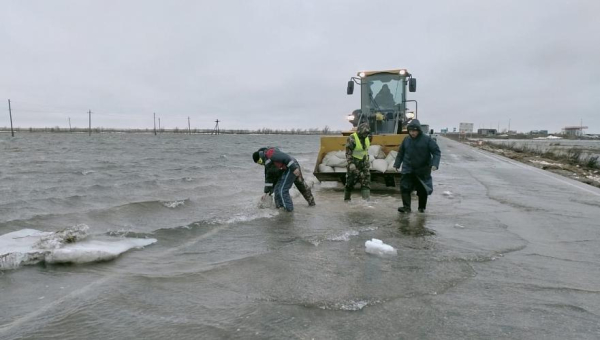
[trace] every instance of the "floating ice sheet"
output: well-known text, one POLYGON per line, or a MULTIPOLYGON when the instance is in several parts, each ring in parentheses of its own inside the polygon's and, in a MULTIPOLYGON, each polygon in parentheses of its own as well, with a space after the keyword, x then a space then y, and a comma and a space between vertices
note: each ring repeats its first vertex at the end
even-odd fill
POLYGON ((127 251, 136 248, 142 248, 156 242, 156 239, 121 238, 107 238, 100 240, 86 239, 88 227, 84 225, 80 225, 57 232, 44 232, 32 229, 25 229, 5 234, 0 236, 0 270, 14 269, 24 265, 31 265, 42 262, 53 263, 85 263, 110 260, 115 258, 127 251))

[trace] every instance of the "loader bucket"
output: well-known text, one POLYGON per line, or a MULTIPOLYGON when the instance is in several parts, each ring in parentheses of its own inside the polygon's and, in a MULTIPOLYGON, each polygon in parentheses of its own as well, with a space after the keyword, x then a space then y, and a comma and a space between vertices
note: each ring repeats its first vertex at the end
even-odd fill
MULTIPOLYGON (((320 143, 320 148, 313 174, 320 181, 333 181, 345 183, 346 175, 344 168, 344 172, 319 172, 319 164, 321 164, 326 154, 332 151, 345 151, 347 136, 322 136, 320 143)), ((372 137, 371 145, 381 145, 386 155, 392 150, 397 151, 404 138, 408 135, 404 134, 384 134, 382 135, 376 135, 372 137)), ((392 172, 387 172, 383 173, 376 170, 371 169, 371 181, 385 184, 387 186, 396 186, 401 176, 400 173, 392 172)))

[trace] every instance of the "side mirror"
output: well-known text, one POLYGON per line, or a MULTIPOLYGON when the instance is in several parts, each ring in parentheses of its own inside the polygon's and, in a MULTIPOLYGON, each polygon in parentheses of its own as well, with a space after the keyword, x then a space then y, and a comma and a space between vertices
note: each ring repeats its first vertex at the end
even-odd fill
POLYGON ((434 133, 434 129, 431 129, 430 131, 430 135, 433 135, 434 133))
POLYGON ((417 82, 415 78, 410 78, 409 81, 409 92, 416 92, 417 82))
POLYGON ((348 81, 347 90, 347 95, 352 95, 354 90, 354 82, 355 81, 352 80, 348 81))

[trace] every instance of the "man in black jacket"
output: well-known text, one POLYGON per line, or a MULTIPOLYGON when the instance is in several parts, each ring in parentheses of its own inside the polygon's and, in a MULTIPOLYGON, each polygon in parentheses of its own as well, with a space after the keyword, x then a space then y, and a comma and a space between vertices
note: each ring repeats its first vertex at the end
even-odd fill
POLYGON ((402 165, 401 175, 402 175, 400 188, 403 206, 398 208, 399 213, 406 213, 411 211, 411 193, 415 189, 419 198, 418 211, 425 212, 428 196, 433 192, 433 186, 431 172, 438 169, 441 157, 441 152, 436 142, 422 132, 420 123, 417 119, 413 119, 408 123, 407 128, 409 136, 405 138, 399 148, 394 167, 398 172, 398 168, 402 165))
POLYGON ((315 202, 310 188, 304 180, 299 163, 292 157, 276 148, 262 148, 252 154, 254 162, 265 166, 265 186, 263 199, 266 199, 268 195, 275 194, 275 201, 277 209, 281 207, 288 211, 293 211, 293 202, 289 194, 289 190, 293 183, 306 200, 310 206, 315 206, 315 202))

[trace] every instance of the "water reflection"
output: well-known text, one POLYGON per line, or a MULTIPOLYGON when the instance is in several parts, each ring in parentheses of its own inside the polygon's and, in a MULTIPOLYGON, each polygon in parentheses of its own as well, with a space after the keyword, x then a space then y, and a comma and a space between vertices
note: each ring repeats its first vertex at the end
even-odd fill
POLYGON ((426 227, 427 215, 423 213, 411 213, 409 214, 401 214, 399 218, 399 229, 402 234, 409 236, 414 236, 418 237, 435 235, 434 231, 426 227))

